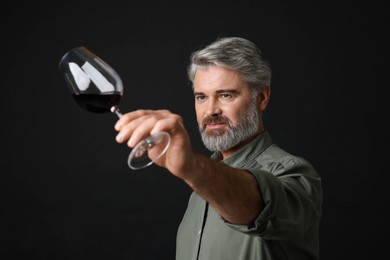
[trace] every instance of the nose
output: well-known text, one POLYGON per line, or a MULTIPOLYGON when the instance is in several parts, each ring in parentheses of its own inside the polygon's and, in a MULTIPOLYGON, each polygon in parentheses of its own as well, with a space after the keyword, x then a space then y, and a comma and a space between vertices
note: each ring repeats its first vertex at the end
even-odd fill
POLYGON ((211 99, 207 102, 206 115, 207 116, 214 116, 219 115, 223 112, 222 111, 217 100, 211 99))

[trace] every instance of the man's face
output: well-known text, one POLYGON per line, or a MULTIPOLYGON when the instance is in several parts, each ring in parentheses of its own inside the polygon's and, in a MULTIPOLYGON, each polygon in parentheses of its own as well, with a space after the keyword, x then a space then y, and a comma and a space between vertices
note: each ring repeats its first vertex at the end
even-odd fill
POLYGON ((259 123, 258 112, 255 99, 248 84, 242 78, 238 73, 228 69, 214 66, 210 66, 207 70, 197 70, 194 80, 195 109, 197 116, 197 120, 204 144, 210 151, 226 151, 231 149, 242 143, 257 132, 259 123))

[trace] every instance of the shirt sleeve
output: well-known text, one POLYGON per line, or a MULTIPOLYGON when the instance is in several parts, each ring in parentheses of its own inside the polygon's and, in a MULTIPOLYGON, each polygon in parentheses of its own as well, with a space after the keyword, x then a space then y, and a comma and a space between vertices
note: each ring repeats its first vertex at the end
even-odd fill
POLYGON ((286 158, 281 162, 275 162, 271 163, 265 167, 257 168, 245 167, 245 169, 252 173, 256 178, 264 203, 264 207, 260 214, 252 225, 238 225, 225 222, 230 227, 244 233, 256 236, 260 236, 265 239, 284 239, 302 237, 305 233, 313 224, 317 222, 321 214, 322 193, 320 177, 312 166, 306 160, 299 158, 286 158))

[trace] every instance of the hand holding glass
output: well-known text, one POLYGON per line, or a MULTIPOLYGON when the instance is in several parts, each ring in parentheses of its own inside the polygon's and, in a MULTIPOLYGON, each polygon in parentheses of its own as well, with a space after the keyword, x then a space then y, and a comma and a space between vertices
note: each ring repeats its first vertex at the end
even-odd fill
MULTIPOLYGON (((123 95, 123 85, 120 77, 115 70, 104 61, 85 47, 76 47, 65 54, 60 61, 59 66, 60 70, 63 74, 70 91, 77 103, 86 110, 95 113, 102 113, 113 112, 120 118, 122 114, 119 109, 119 104, 123 95)), ((148 136, 134 147, 128 157, 128 164, 131 169, 142 169, 154 163, 150 158, 158 159, 165 153, 170 143, 170 135, 166 132, 162 131, 156 134, 148 136)))

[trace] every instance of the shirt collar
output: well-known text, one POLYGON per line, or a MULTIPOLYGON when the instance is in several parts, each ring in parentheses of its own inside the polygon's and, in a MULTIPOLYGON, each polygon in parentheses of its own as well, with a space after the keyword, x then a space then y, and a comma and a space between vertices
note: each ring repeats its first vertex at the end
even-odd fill
POLYGON ((263 133, 259 135, 249 143, 230 156, 222 160, 222 155, 218 152, 214 152, 211 156, 211 158, 229 165, 233 167, 238 167, 242 166, 249 160, 255 157, 269 147, 273 142, 271 137, 267 130, 263 132, 263 133))

